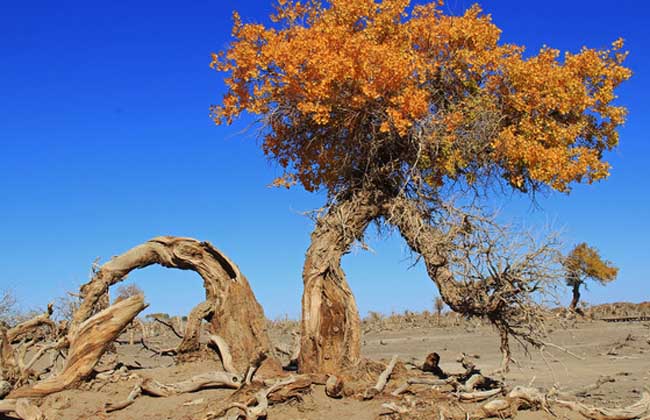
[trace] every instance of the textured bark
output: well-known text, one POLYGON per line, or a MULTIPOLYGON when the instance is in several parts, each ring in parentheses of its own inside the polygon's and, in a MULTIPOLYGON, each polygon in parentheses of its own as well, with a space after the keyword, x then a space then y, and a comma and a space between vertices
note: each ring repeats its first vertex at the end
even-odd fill
POLYGON ((341 257, 349 252, 352 244, 361 238, 369 223, 379 215, 379 207, 375 205, 377 198, 367 194, 359 194, 332 206, 326 214, 318 219, 311 237, 311 245, 307 251, 303 273, 304 291, 302 301, 301 347, 298 362, 300 373, 336 373, 358 361, 360 356, 360 319, 354 298, 341 268, 341 257))
POLYGON ((107 346, 115 340, 128 324, 146 307, 143 296, 135 296, 119 302, 100 312, 78 326, 76 330, 68 336, 69 344, 69 350, 64 369, 60 374, 36 383, 31 386, 16 389, 9 394, 8 398, 25 398, 42 397, 74 386, 78 384, 92 373, 93 369, 105 351, 107 346))
POLYGON ((483 315, 489 310, 484 302, 477 298, 484 294, 480 284, 457 282, 447 265, 447 259, 444 253, 440 248, 435 227, 430 224, 426 212, 418 208, 414 202, 403 198, 397 198, 387 203, 384 207, 384 214, 388 222, 397 228, 411 250, 422 257, 429 275, 436 285, 444 302, 455 312, 466 315, 483 315))
POLYGON ((156 238, 134 248, 119 256, 113 258, 101 267, 90 282, 81 287, 82 302, 79 309, 75 312, 72 328, 73 330, 92 315, 94 310, 106 295, 109 287, 121 281, 133 270, 156 264, 166 267, 195 271, 203 278, 206 297, 205 301, 197 306, 190 315, 182 342, 178 350, 182 352, 190 352, 199 348, 199 334, 201 321, 205 319, 211 322, 211 333, 219 335, 229 343, 234 359, 234 366, 242 372, 251 360, 261 351, 270 351, 270 342, 267 334, 264 314, 247 281, 237 266, 222 253, 208 242, 201 242, 194 239, 164 236, 156 238))

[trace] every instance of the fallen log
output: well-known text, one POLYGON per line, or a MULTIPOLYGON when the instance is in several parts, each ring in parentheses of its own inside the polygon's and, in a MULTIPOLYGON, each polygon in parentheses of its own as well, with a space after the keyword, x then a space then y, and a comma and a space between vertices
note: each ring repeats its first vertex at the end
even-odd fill
POLYGON ((48 326, 52 332, 57 330, 56 325, 50 318, 53 312, 53 304, 49 303, 46 312, 24 322, 19 324, 14 327, 7 330, 7 338, 11 344, 28 333, 42 326, 48 326))
POLYGON ((226 372, 219 371, 215 371, 194 376, 186 381, 170 384, 163 384, 153 379, 144 379, 141 384, 142 392, 155 397, 165 397, 193 392, 207 388, 222 387, 236 389, 242 385, 242 378, 238 375, 226 372))
POLYGON ((121 301, 96 314, 81 324, 68 338, 70 344, 65 366, 62 372, 57 375, 29 386, 16 389, 9 394, 8 398, 42 397, 74 386, 78 384, 92 373, 95 366, 106 350, 107 346, 115 340, 128 324, 146 307, 143 296, 139 295, 121 301))

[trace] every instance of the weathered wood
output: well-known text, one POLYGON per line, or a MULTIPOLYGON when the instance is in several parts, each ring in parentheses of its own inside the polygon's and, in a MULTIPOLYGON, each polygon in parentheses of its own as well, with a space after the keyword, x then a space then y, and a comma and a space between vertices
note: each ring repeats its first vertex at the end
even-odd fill
POLYGON ((303 272, 304 290, 302 300, 301 343, 298 365, 300 373, 319 373, 336 374, 358 362, 360 358, 361 338, 361 325, 356 303, 341 266, 341 257, 349 251, 353 243, 361 238, 369 223, 379 215, 379 209, 374 204, 373 196, 365 194, 358 194, 332 206, 327 213, 319 217, 311 237, 311 244, 307 251, 303 272))
POLYGON ((222 387, 236 389, 242 385, 242 380, 240 376, 235 374, 219 371, 215 371, 194 376, 186 381, 170 384, 163 384, 153 379, 144 379, 141 385, 143 393, 157 397, 164 397, 193 392, 207 388, 222 387))
POLYGON ((575 411, 592 420, 629 420, 643 417, 650 414, 650 392, 644 392, 641 399, 631 406, 624 408, 607 408, 591 406, 579 402, 559 400, 555 400, 557 404, 575 411))
POLYGON ((125 400, 118 403, 105 403, 105 411, 108 413, 120 410, 125 408, 133 404, 138 397, 142 394, 142 381, 139 381, 134 387, 125 400))
POLYGON ((364 393, 363 398, 365 400, 371 399, 383 391, 398 360, 398 356, 394 355, 384 371, 379 375, 376 385, 374 387, 370 388, 364 393))
POLYGON ((70 345, 68 355, 64 369, 60 374, 34 384, 14 390, 9 394, 9 398, 42 397, 76 385, 91 374, 95 366, 105 351, 107 346, 115 340, 128 324, 146 307, 143 296, 139 295, 121 301, 96 314, 81 324, 68 338, 70 345))
POLYGON ((27 334, 42 326, 48 326, 52 331, 56 331, 56 325, 50 318, 53 312, 53 306, 50 302, 46 312, 19 324, 7 331, 7 338, 11 344, 12 343, 27 334))
POLYGON ((457 394, 460 401, 469 402, 478 402, 483 401, 499 394, 502 392, 502 388, 495 388, 497 389, 483 391, 465 392, 461 392, 457 394))
POLYGON ((99 268, 94 277, 80 288, 82 300, 79 308, 75 313, 71 328, 73 331, 92 315, 99 302, 111 286, 123 280, 131 271, 155 264, 170 268, 195 271, 203 278, 206 297, 205 302, 201 304, 190 314, 191 320, 186 329, 179 351, 192 351, 199 348, 198 342, 201 320, 205 319, 211 322, 211 332, 222 337, 229 343, 233 356, 233 363, 238 371, 243 371, 260 350, 270 352, 271 347, 266 328, 266 321, 261 307, 255 298, 247 280, 241 273, 238 267, 221 252, 208 242, 201 242, 194 239, 165 236, 155 238, 128 251, 112 259, 99 268))
POLYGON ((225 371, 231 373, 237 373, 237 372, 233 364, 232 356, 230 352, 229 347, 225 340, 221 337, 217 335, 211 335, 209 338, 210 342, 214 344, 217 348, 220 357, 225 371))

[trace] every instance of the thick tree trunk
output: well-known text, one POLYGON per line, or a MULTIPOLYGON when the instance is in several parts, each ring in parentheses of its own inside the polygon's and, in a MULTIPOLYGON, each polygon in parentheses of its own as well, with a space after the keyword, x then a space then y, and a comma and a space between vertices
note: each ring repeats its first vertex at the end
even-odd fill
POLYGON ((351 245, 362 236, 369 223, 379 215, 380 210, 377 204, 377 195, 358 194, 331 207, 327 214, 319 218, 311 237, 311 245, 307 251, 303 273, 304 291, 302 301, 301 347, 298 362, 300 372, 313 373, 336 373, 358 361, 360 356, 360 321, 356 304, 341 266, 341 257, 349 251, 351 245))
POLYGON ((182 342, 178 350, 182 352, 194 351, 199 348, 200 326, 203 318, 211 322, 211 332, 224 338, 232 349, 235 366, 243 372, 250 362, 261 352, 270 352, 271 347, 266 328, 266 322, 262 308, 257 301, 246 279, 235 264, 208 242, 201 242, 194 239, 164 236, 156 238, 134 248, 104 264, 97 272, 91 281, 81 287, 82 303, 74 315, 71 331, 75 331, 86 320, 92 316, 98 306, 107 295, 109 287, 121 281, 133 270, 156 264, 166 267, 195 271, 203 278, 206 296, 206 300, 197 306, 190 315, 182 342))
POLYGON ((572 312, 575 312, 580 299, 580 285, 582 285, 578 282, 574 282, 572 286, 572 299, 569 308, 572 312))

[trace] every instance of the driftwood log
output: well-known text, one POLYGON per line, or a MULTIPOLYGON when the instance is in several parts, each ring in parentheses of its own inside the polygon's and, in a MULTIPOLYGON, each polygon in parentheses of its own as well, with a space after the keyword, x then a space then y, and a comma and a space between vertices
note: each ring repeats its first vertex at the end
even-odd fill
POLYGON ((202 242, 194 239, 166 236, 155 238, 130 250, 123 254, 112 259, 99 268, 93 278, 81 287, 81 295, 82 301, 79 308, 75 313, 71 328, 75 330, 94 313, 111 286, 121 281, 133 270, 157 264, 164 267, 195 271, 203 278, 206 299, 191 311, 178 352, 191 352, 199 349, 199 335, 201 323, 204 319, 210 322, 211 333, 221 336, 230 344, 234 359, 233 363, 239 372, 243 370, 261 349, 270 353, 270 343, 266 329, 266 324, 262 308, 257 301, 246 279, 235 264, 209 242, 202 242))

